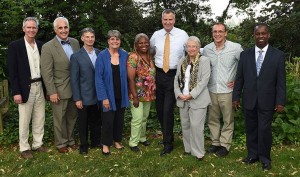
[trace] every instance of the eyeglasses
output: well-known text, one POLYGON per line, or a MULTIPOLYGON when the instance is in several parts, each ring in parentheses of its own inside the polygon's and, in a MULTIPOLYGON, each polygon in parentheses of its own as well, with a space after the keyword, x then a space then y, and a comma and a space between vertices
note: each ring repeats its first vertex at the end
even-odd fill
POLYGON ((222 34, 226 32, 221 30, 219 31, 212 31, 213 34, 222 34))

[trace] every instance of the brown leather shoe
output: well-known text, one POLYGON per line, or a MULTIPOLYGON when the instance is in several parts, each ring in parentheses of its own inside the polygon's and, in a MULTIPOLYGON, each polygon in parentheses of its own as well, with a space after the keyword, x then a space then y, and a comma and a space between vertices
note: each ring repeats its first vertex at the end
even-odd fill
POLYGON ((25 150, 27 151, 22 151, 21 153, 21 157, 25 159, 32 159, 33 157, 33 156, 30 150, 25 150))
POLYGON ((71 145, 68 146, 73 150, 77 150, 79 147, 75 144, 71 145))
POLYGON ((63 148, 58 148, 58 151, 61 153, 68 153, 69 151, 67 147, 61 147, 63 148))
POLYGON ((33 151, 42 152, 48 152, 48 149, 46 147, 42 146, 38 148, 33 150, 33 151))

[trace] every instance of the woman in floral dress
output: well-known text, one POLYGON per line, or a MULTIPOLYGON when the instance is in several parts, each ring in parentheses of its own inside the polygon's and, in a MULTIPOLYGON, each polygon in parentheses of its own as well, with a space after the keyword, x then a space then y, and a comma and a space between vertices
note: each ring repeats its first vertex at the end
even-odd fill
POLYGON ((150 53, 150 48, 149 39, 146 34, 141 33, 136 35, 134 43, 134 50, 131 54, 130 52, 127 63, 127 69, 129 85, 130 97, 130 103, 132 116, 131 125, 131 135, 129 143, 130 149, 135 152, 139 152, 140 150, 138 146, 139 142, 145 146, 149 146, 150 142, 146 138, 146 125, 150 110, 151 102, 155 100, 155 66, 152 57, 150 53))

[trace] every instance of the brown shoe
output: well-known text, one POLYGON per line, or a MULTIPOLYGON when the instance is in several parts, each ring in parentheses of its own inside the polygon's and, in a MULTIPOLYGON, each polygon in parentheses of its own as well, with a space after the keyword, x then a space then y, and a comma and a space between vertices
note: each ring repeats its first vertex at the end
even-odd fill
POLYGON ((58 148, 58 151, 61 153, 68 153, 69 151, 67 147, 61 147, 63 148, 58 148))
POLYGON ((77 150, 79 147, 75 144, 71 145, 68 146, 73 150, 77 150))
POLYGON ((48 152, 48 149, 46 147, 42 146, 38 148, 33 150, 33 151, 42 152, 48 152))
POLYGON ((27 151, 22 151, 21 153, 21 157, 25 159, 32 159, 33 157, 33 156, 30 150, 25 150, 27 151))

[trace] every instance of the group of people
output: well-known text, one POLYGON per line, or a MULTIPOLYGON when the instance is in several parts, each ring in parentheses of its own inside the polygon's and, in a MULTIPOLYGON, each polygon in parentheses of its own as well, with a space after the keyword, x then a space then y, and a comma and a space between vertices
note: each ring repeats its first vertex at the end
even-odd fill
POLYGON ((234 128, 234 110, 239 109, 242 96, 246 130, 246 137, 248 156, 242 161, 248 165, 261 160, 263 170, 271 170, 271 160, 270 155, 272 140, 271 126, 273 114, 284 110, 286 91, 284 53, 272 47, 267 43, 270 37, 269 26, 263 23, 257 24, 254 29, 255 47, 244 51, 240 44, 232 42, 226 39, 228 30, 223 23, 215 23, 212 27, 213 42, 205 46, 201 54, 201 43, 198 37, 188 35, 184 30, 174 27, 175 21, 175 12, 169 8, 162 12, 162 29, 155 32, 150 39, 143 33, 137 34, 134 40, 134 50, 129 53, 120 48, 121 42, 121 33, 116 30, 110 30, 107 35, 108 47, 102 51, 93 47, 95 40, 95 31, 91 28, 85 28, 81 31, 82 49, 76 39, 69 37, 69 21, 64 17, 59 17, 54 20, 53 25, 56 36, 45 44, 35 39, 38 29, 38 20, 33 17, 24 18, 23 25, 24 37, 9 44, 8 51, 8 70, 14 101, 19 107, 19 141, 21 156, 27 159, 33 157, 31 150, 42 152, 48 151, 42 141, 44 132, 45 112, 45 99, 50 99, 53 115, 55 145, 60 153, 67 153, 71 149, 79 149, 80 154, 87 154, 89 148, 102 148, 102 155, 110 155, 112 146, 120 150, 125 147, 121 144, 125 109, 129 106, 132 114, 131 127, 131 134, 129 142, 130 149, 134 152, 140 152, 139 144, 146 146, 151 145, 146 136, 146 125, 150 110, 151 102, 155 101, 157 115, 162 131, 163 136, 161 156, 167 155, 173 151, 174 136, 173 132, 175 103, 179 106, 184 148, 184 154, 190 154, 198 160, 203 160, 205 155, 204 142, 204 126, 206 118, 211 135, 211 144, 206 151, 221 157, 228 155, 231 145, 234 128), (73 131, 78 116, 80 146, 76 146, 73 131), (33 138, 32 147, 28 144, 29 126, 31 119, 33 138))

